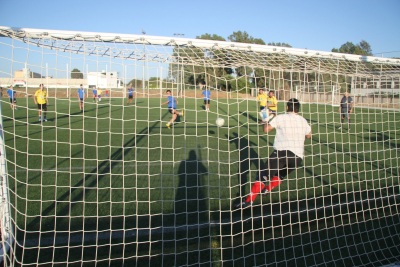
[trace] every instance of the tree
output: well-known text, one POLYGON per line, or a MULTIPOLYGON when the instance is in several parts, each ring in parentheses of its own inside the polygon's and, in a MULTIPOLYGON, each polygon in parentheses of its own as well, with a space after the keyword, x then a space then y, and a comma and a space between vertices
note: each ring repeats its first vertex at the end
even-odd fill
POLYGON ((268 43, 268 45, 274 46, 289 47, 293 47, 291 45, 284 43, 279 43, 281 42, 275 43, 276 42, 272 42, 268 43))
MULTIPOLYGON (((229 36, 228 35, 228 39, 233 42, 239 42, 243 43, 258 44, 265 45, 265 43, 262 39, 258 38, 255 38, 249 35, 246 31, 242 32, 243 31, 238 31, 236 32, 232 32, 234 33, 229 36)), ((252 71, 254 70, 248 67, 244 67, 240 66, 242 67, 236 67, 234 71, 236 75, 240 76, 249 75, 251 75, 252 71)), ((245 53, 247 52, 243 52, 244 57, 247 54, 251 57, 253 53, 251 52, 245 53)))
POLYGON ((75 68, 71 71, 71 79, 82 79, 84 78, 83 74, 79 69, 75 68))
POLYGON ((347 42, 340 47, 339 49, 335 48, 334 48, 330 51, 334 52, 337 52, 349 54, 353 54, 370 56, 372 55, 372 51, 371 47, 368 42, 367 42, 364 40, 362 40, 359 44, 355 45, 351 42, 347 42))
POLYGON ((258 38, 255 38, 249 35, 246 31, 242 32, 243 31, 238 31, 236 32, 232 32, 234 33, 229 36, 228 35, 228 39, 233 42, 249 43, 254 44, 258 44, 265 45, 265 43, 262 39, 258 38))
POLYGON ((200 36, 196 36, 196 39, 214 40, 221 41, 226 41, 226 39, 220 36, 215 34, 211 35, 212 34, 205 33, 200 36))
POLYGON ((142 83, 143 85, 143 81, 140 79, 131 79, 133 80, 129 81, 127 85, 130 86, 130 85, 134 88, 143 88, 142 83))
POLYGON ((369 44, 369 43, 364 40, 363 40, 359 43, 359 47, 366 52, 366 55, 371 56, 372 56, 372 50, 370 45, 369 44))
MULTIPOLYGON (((184 80, 185 84, 189 84, 194 85, 199 82, 204 82, 212 86, 220 86, 219 82, 220 78, 226 75, 232 74, 233 72, 232 68, 214 67, 208 67, 200 65, 184 65, 184 80)), ((204 61, 225 62, 228 56, 226 51, 222 50, 190 48, 189 49, 183 48, 180 53, 187 52, 188 59, 195 61, 204 61)), ((224 37, 214 34, 206 33, 195 37, 198 39, 211 40, 222 41, 226 41, 224 37)), ((229 89, 229 87, 223 86, 224 89, 229 89)))

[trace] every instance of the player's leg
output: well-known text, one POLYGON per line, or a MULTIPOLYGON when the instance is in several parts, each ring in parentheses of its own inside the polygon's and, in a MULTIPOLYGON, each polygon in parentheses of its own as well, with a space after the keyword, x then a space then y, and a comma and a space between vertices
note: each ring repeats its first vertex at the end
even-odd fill
POLYGON ((341 126, 337 129, 342 129, 343 125, 345 115, 344 117, 344 113, 342 113, 341 116, 341 126))
POLYGON ((169 112, 173 115, 172 118, 166 125, 168 128, 169 129, 170 129, 170 125, 174 122, 177 117, 176 110, 172 108, 169 108, 169 112))
POLYGON ((286 151, 279 151, 279 156, 278 154, 280 165, 280 169, 278 170, 278 174, 272 177, 270 184, 265 187, 265 193, 270 192, 276 187, 280 185, 282 182, 284 177, 288 175, 297 168, 299 167, 302 161, 302 158, 298 157, 292 152, 288 150, 286 151))
POLYGON ((39 121, 42 121, 42 116, 41 118, 42 112, 42 105, 40 104, 38 104, 38 111, 39 117, 39 121))
POLYGON ((279 186, 282 181, 282 176, 281 172, 285 169, 287 164, 285 156, 286 156, 284 152, 282 151, 276 151, 276 150, 270 155, 269 160, 265 163, 264 167, 267 179, 268 180, 270 181, 268 185, 266 185, 262 191, 262 193, 267 193, 272 191, 275 187, 279 186))
POLYGON ((348 122, 348 130, 351 130, 351 125, 350 127, 351 121, 351 117, 350 116, 351 114, 349 109, 347 116, 348 122))
POLYGON ((279 172, 278 171, 279 162, 277 156, 277 151, 274 151, 270 156, 268 161, 265 163, 263 168, 259 173, 256 178, 256 180, 252 186, 250 195, 246 198, 247 199, 234 207, 239 208, 241 207, 244 208, 252 204, 252 203, 260 192, 264 189, 265 185, 264 183, 268 180, 268 174, 273 175, 274 175, 279 172))
POLYGON ((184 113, 184 110, 183 110, 180 112, 179 112, 176 110, 175 109, 173 114, 176 115, 176 119, 178 115, 182 115, 183 117, 184 113))
POLYGON ((262 122, 263 119, 263 115, 264 113, 263 112, 265 111, 265 107, 260 107, 260 110, 259 115, 261 119, 262 122))
POLYGON ((176 120, 179 113, 180 112, 176 112, 176 110, 173 115, 173 119, 172 117, 171 122, 174 122, 176 120))
POLYGON ((43 121, 47 121, 46 114, 47 116, 47 104, 43 104, 42 107, 43 105, 43 121))
POLYGON ((268 108, 266 111, 265 116, 267 117, 262 121, 267 122, 269 121, 276 116, 276 111, 274 111, 268 108))

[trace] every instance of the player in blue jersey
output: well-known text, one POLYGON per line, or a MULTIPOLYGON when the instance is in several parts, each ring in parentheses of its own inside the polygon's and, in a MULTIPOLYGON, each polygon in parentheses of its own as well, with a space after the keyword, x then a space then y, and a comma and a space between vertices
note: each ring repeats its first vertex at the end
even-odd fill
POLYGON ((83 112, 83 108, 85 97, 85 89, 84 91, 83 86, 81 83, 80 87, 77 92, 79 103, 79 107, 81 112, 83 112))
POLYGON ((19 110, 16 108, 16 104, 17 102, 15 96, 16 92, 17 91, 13 90, 12 84, 9 89, 8 89, 6 93, 9 95, 9 100, 11 109, 19 110))
POLYGON ((134 95, 134 88, 133 90, 132 85, 130 85, 128 89, 128 95, 127 106, 130 101, 130 104, 132 104, 132 100, 134 95))
POLYGON ((203 84, 205 83, 200 82, 199 84, 200 88, 204 88, 203 92, 202 93, 202 94, 204 98, 205 110, 207 111, 211 110, 209 109, 210 105, 211 93, 208 89, 208 87, 203 84))
POLYGON ((167 101, 161 104, 161 105, 168 104, 168 107, 169 111, 173 116, 171 120, 165 125, 170 129, 170 125, 175 121, 178 115, 180 115, 184 116, 184 111, 183 109, 181 113, 176 110, 176 106, 178 103, 178 102, 172 95, 170 90, 168 90, 166 91, 167 97, 167 101))
POLYGON ((93 92, 93 102, 96 102, 97 96, 97 90, 95 85, 92 92, 93 92))

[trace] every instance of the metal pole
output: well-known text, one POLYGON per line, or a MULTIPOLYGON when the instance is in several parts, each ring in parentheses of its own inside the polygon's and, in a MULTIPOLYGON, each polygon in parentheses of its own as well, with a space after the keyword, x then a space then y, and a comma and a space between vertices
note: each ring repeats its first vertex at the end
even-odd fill
MULTIPOLYGON (((178 81, 177 88, 177 95, 179 98, 180 92, 183 96, 182 88, 182 84, 183 82, 181 80, 180 65, 179 60, 180 62, 179 51, 179 44, 178 46, 178 51, 177 49, 178 55, 178 61, 177 78, 177 83, 178 81)), ((178 33, 174 33, 174 35, 179 37, 184 36, 184 34, 178 33)))
MULTIPOLYGON (((142 80, 143 96, 144 98, 145 92, 145 62, 146 64, 145 59, 145 41, 143 37, 143 67, 142 80)), ((146 33, 142 28, 142 34, 146 35, 146 33)))

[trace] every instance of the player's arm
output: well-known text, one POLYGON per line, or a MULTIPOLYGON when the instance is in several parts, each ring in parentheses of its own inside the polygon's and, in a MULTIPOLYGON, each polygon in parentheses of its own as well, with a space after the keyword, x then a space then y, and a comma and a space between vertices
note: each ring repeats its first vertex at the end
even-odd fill
POLYGON ((274 100, 273 100, 271 104, 269 102, 268 105, 270 107, 276 107, 277 102, 274 100))
POLYGON ((36 99, 37 95, 36 93, 33 97, 33 99, 35 103, 36 106, 37 104, 37 100, 36 99))
POLYGON ((351 106, 350 113, 352 113, 354 105, 354 103, 355 102, 351 101, 351 106))
POLYGON ((277 99, 275 98, 274 102, 272 103, 274 103, 274 107, 277 107, 277 99))
POLYGON ((311 131, 306 135, 304 136, 308 139, 312 138, 311 137, 311 131))
POLYGON ((178 100, 175 98, 176 105, 178 105, 178 100))
POLYGON ((169 103, 168 99, 167 101, 166 101, 160 105, 164 105, 169 103))
POLYGON ((274 129, 274 127, 268 123, 266 123, 263 125, 263 129, 264 133, 268 133, 274 129))

